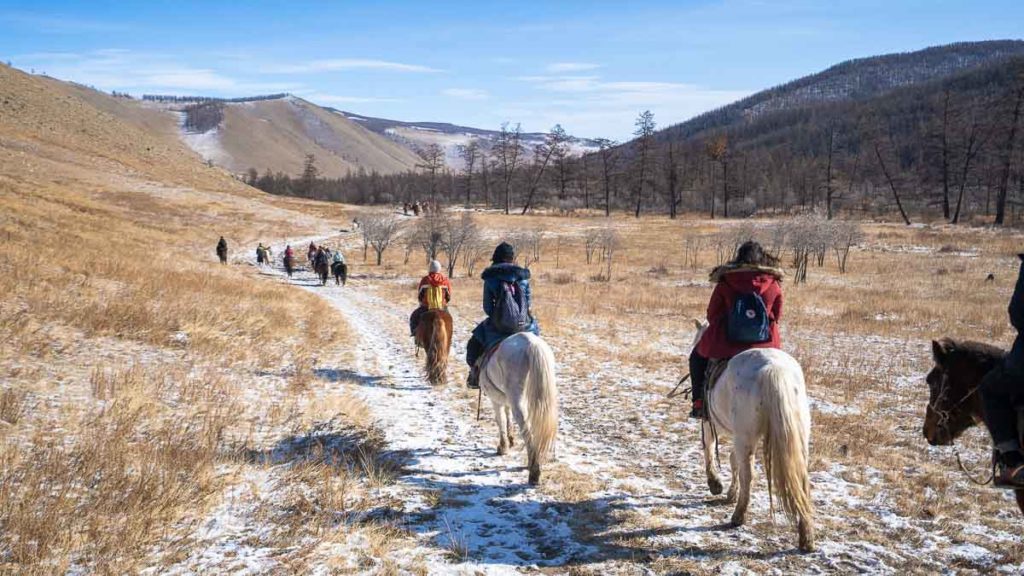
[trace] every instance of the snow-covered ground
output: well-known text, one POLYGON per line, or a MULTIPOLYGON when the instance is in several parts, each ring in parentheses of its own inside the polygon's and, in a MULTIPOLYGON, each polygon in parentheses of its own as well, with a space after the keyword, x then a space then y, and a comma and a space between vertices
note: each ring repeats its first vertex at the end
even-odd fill
MULTIPOLYGON (((671 374, 645 372, 618 360, 594 365, 586 350, 602 344, 597 339, 581 347, 557 336, 550 339, 561 363, 559 385, 562 410, 557 460, 545 466, 545 485, 534 489, 526 484, 525 455, 519 447, 506 456, 496 456, 496 429, 486 402, 482 421, 475 422, 475 398, 461 388, 463 346, 473 319, 456 317, 456 337, 449 385, 435 388, 427 384, 407 331, 407 310, 387 298, 388 282, 357 272, 345 287, 321 286, 304 270, 288 281, 279 270, 266 269, 264 274, 321 296, 342 314, 356 339, 349 365, 325 366, 318 371, 324 380, 364 400, 390 447, 406 461, 396 481, 380 494, 400 503, 399 525, 412 535, 397 556, 432 573, 498 574, 536 571, 561 573, 575 567, 587 573, 713 572, 735 574, 770 573, 897 573, 908 565, 924 572, 995 571, 1017 574, 1024 566, 1001 565, 1004 552, 1023 543, 1019 534, 994 533, 983 525, 966 522, 952 539, 927 519, 903 515, 879 488, 891 480, 877 470, 833 464, 811 475, 818 518, 818 552, 806 555, 795 554, 795 532, 782 517, 772 520, 761 469, 757 469, 750 525, 734 530, 725 525, 732 507, 707 493, 696 425, 678 415, 682 408, 663 399, 671 374), (878 529, 888 534, 886 546, 878 542, 878 529)), ((249 494, 233 494, 216 510, 206 531, 212 556, 231 551, 239 572, 272 572, 276 567, 263 551, 246 545, 260 529, 259 519, 249 512, 253 492, 272 498, 274 469, 270 468, 240 483, 249 494)), ((812 400, 815 415, 846 415, 860 412, 833 399, 818 397, 812 400)), ((879 343, 910 358, 905 342, 895 339, 879 343)), ((815 335, 793 334, 802 345, 815 346, 815 335)), ((664 343, 682 354, 685 343, 664 343)), ((350 547, 338 547, 337 554, 351 554, 350 547)))

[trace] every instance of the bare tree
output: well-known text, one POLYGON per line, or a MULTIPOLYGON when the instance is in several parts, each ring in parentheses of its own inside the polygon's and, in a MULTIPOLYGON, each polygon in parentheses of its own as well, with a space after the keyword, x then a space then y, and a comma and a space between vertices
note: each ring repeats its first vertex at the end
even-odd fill
POLYGON ((639 115, 635 122, 636 129, 633 134, 637 137, 635 141, 635 150, 637 157, 637 173, 635 217, 639 219, 642 203, 644 186, 646 182, 648 161, 653 142, 653 137, 655 128, 654 115, 647 109, 639 115))
POLYGON ((479 142, 474 139, 464 145, 459 145, 458 150, 459 155, 465 164, 464 170, 466 194, 465 207, 469 208, 471 204, 471 198, 474 168, 477 163, 480 150, 479 142))
POLYGON ((534 175, 529 187, 526 200, 521 213, 525 215, 531 207, 536 192, 547 167, 552 157, 560 153, 564 153, 563 149, 568 141, 568 136, 562 127, 556 124, 545 137, 544 142, 534 147, 534 175))
POLYGON ((1017 83, 1014 92, 1012 110, 1009 121, 1003 152, 1001 171, 996 206, 995 225, 1003 225, 1005 218, 1006 206, 1011 168, 1017 137, 1017 132, 1024 103, 1024 74, 1017 83))
POLYGON ((430 190, 430 200, 432 205, 437 205, 437 179, 438 173, 444 169, 445 163, 445 152, 443 147, 435 143, 428 146, 420 151, 420 155, 424 162, 415 167, 423 169, 429 174, 430 190))
MULTIPOLYGON (((882 149, 884 145, 880 139, 876 137, 873 147, 880 167, 894 198, 900 214, 905 224, 909 226, 911 222, 903 205, 898 189, 894 174, 885 163, 882 149)), ((892 150, 892 154, 896 154, 896 147, 890 126, 887 142, 892 150)))
POLYGON ((425 216, 417 221, 409 237, 409 242, 422 250, 427 262, 436 259, 442 248, 447 229, 450 225, 450 215, 443 211, 428 212, 425 216))
POLYGON ((614 256, 621 243, 621 239, 617 231, 613 227, 609 226, 603 231, 602 238, 602 244, 601 248, 603 257, 606 267, 605 273, 603 279, 607 282, 611 282, 613 269, 614 256))
POLYGON ((605 216, 610 217, 611 178, 614 170, 614 148, 618 145, 615 141, 603 138, 597 140, 601 162, 601 167, 603 187, 605 198, 605 216))
MULTIPOLYGON (((711 162, 721 164, 723 168, 723 195, 726 203, 725 216, 728 217, 728 210, 727 168, 728 142, 726 135, 721 135, 712 139, 706 143, 704 149, 705 153, 711 162)), ((713 220, 715 216, 715 202, 714 171, 712 175, 710 190, 710 216, 713 220)))
POLYGON ((595 254, 602 241, 603 231, 600 229, 594 228, 589 230, 585 233, 584 240, 586 262, 588 265, 592 263, 595 254))
POLYGON ((447 272, 449 277, 453 277, 458 258, 467 245, 471 244, 479 235, 479 231, 471 214, 464 211, 458 220, 449 218, 446 223, 441 243, 441 247, 447 258, 447 272))
POLYGON ((501 129, 492 147, 492 153, 501 176, 501 180, 504 197, 504 213, 509 215, 511 207, 511 190, 512 182, 516 172, 520 165, 522 152, 520 124, 516 124, 515 128, 510 130, 507 122, 501 125, 501 129))
POLYGON ((388 210, 370 212, 364 216, 361 225, 364 241, 372 247, 376 254, 376 262, 379 267, 382 263, 383 254, 400 235, 401 221, 396 214, 388 210))
POLYGON ((963 202, 972 164, 984 145, 986 139, 982 131, 980 122, 976 111, 971 111, 969 121, 963 135, 963 141, 960 148, 962 162, 958 177, 959 177, 956 207, 951 220, 951 224, 958 224, 961 217, 963 202))
POLYGON ((679 164, 677 160, 678 154, 677 150, 678 146, 675 142, 670 142, 665 146, 666 152, 666 160, 664 164, 666 187, 668 195, 668 203, 670 219, 675 219, 677 216, 678 207, 682 199, 679 193, 680 182, 679 173, 679 164))
POLYGON ((463 249, 463 262, 465 273, 467 277, 473 276, 475 270, 479 263, 485 260, 490 246, 481 235, 477 235, 468 239, 463 249))
POLYGON ((864 234, 859 223, 852 221, 838 221, 833 223, 832 232, 833 237, 832 246, 836 256, 838 266, 841 273, 846 273, 848 264, 848 260, 852 247, 862 242, 864 238, 864 234))

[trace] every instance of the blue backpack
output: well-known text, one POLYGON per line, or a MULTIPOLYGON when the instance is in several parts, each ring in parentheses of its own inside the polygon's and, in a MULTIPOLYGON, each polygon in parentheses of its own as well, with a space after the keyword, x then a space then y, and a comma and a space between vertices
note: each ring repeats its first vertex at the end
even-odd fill
POLYGON ((738 296, 729 313, 727 323, 727 337, 732 342, 744 344, 751 344, 767 342, 771 339, 770 322, 766 305, 760 295, 756 293, 749 293, 738 296))
POLYGON ((496 300, 491 319, 494 327, 500 332, 507 334, 513 334, 525 331, 529 326, 530 322, 528 306, 526 300, 525 293, 516 282, 501 281, 501 287, 496 300))

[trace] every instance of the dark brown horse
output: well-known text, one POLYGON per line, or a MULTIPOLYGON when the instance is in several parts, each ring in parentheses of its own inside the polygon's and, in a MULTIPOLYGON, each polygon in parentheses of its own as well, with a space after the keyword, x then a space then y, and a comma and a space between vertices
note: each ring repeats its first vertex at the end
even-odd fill
MULTIPOLYGON (((984 423, 982 416, 982 405, 978 389, 984 376, 994 369, 1001 369, 1001 363, 1006 351, 987 344, 943 338, 932 342, 934 366, 926 378, 930 393, 922 432, 930 445, 949 446, 968 429, 979 423, 984 423)), ((1016 499, 1019 507, 1024 513, 1024 490, 1016 490, 1016 499)))
POLYGON ((320 279, 322 286, 326 286, 330 273, 327 258, 318 254, 314 259, 314 270, 320 279))
POLYGON ((427 310, 421 317, 416 330, 415 342, 418 347, 426 350, 426 369, 428 380, 433 385, 443 384, 447 382, 447 368, 453 332, 453 321, 451 315, 445 310, 441 309, 427 310))
POLYGON ((347 282, 347 273, 348 269, 346 264, 343 262, 333 262, 331 265, 331 270, 337 285, 345 285, 347 282))

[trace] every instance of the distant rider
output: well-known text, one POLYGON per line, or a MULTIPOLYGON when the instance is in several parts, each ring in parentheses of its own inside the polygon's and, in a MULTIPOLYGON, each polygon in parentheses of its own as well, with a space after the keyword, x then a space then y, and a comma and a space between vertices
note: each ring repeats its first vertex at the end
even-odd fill
POLYGON ((226 264, 227 260, 228 253, 228 249, 227 244, 225 238, 221 236, 217 244, 216 249, 216 253, 219 259, 221 264, 226 264))
POLYGON ((983 409, 983 417, 992 437, 995 450, 993 455, 995 467, 994 486, 1018 489, 1024 488, 1024 456, 1020 442, 1020 431, 1018 427, 1017 408, 1024 404, 1024 337, 1021 333, 1024 329, 1024 254, 1018 254, 1021 264, 1015 288, 1008 309, 1010 321, 1017 333, 1013 346, 1001 365, 991 370, 983 379, 979 387, 983 409))
POLYGON ((441 264, 436 260, 432 260, 429 265, 427 275, 421 278, 418 287, 418 297, 419 305, 410 316, 410 334, 414 336, 421 317, 426 312, 430 309, 446 309, 451 299, 452 294, 450 281, 442 272, 441 264))
POLYGON ((726 360, 748 349, 755 348, 781 348, 780 325, 783 300, 781 288, 782 271, 778 266, 778 259, 764 250, 758 242, 748 241, 739 247, 733 260, 712 270, 710 280, 716 283, 707 310, 706 317, 709 325, 698 344, 691 353, 689 361, 693 403, 690 416, 694 418, 706 418, 705 393, 707 371, 710 359, 726 360))
POLYGON ((475 389, 479 387, 479 369, 478 362, 487 350, 496 345, 505 338, 519 332, 528 331, 540 335, 539 326, 532 314, 532 300, 530 284, 530 271, 515 264, 515 251, 513 245, 503 242, 496 247, 492 257, 492 265, 483 271, 481 276, 484 281, 482 308, 488 317, 473 330, 472 337, 467 344, 467 362, 471 368, 466 387, 475 389))

